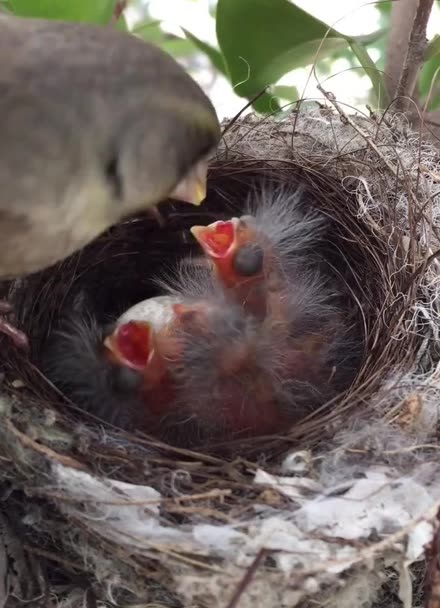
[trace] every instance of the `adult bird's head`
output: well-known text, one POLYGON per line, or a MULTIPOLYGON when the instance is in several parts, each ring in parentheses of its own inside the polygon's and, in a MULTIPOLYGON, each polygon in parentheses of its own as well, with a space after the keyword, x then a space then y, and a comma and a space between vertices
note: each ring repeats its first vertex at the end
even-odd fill
POLYGON ((129 34, 91 25, 0 16, 0 51, 4 60, 0 69, 0 123, 2 135, 0 142, 0 238, 2 245, 0 276, 18 276, 46 267, 79 249, 121 219, 149 208, 171 196, 197 204, 205 197, 207 163, 220 138, 220 126, 212 104, 197 84, 167 53, 129 34))

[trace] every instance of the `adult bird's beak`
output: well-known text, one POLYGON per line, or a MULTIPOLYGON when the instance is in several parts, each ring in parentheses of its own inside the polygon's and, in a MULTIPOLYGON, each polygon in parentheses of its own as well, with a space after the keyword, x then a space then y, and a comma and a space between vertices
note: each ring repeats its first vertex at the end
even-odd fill
POLYGON ((198 162, 185 176, 178 184, 170 195, 170 198, 190 203, 197 206, 201 204, 206 197, 207 187, 207 182, 208 160, 205 159, 198 162))

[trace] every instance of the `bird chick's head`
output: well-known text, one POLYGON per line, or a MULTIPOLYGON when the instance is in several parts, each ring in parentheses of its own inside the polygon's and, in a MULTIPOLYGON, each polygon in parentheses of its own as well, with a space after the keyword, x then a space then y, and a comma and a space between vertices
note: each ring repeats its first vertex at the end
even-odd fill
POLYGON ((148 397, 148 410, 160 416, 169 432, 178 428, 181 432, 196 433, 197 437, 214 438, 226 438, 232 436, 266 434, 282 427, 282 415, 274 398, 281 367, 274 350, 274 342, 268 327, 261 327, 256 319, 244 313, 242 307, 231 302, 208 297, 196 299, 187 298, 173 305, 173 316, 164 326, 154 327, 147 322, 132 320, 118 326, 104 342, 113 361, 140 372, 144 379, 144 392, 148 397))
POLYGON ((256 228, 253 218, 248 215, 241 218, 233 218, 227 221, 218 221, 206 226, 193 226, 190 230, 211 262, 218 276, 223 284, 228 287, 236 287, 243 284, 252 282, 265 274, 269 260, 268 249, 256 228))
POLYGON ((174 309, 175 317, 172 334, 176 345, 180 345, 175 350, 187 369, 196 374, 203 367, 206 378, 213 369, 218 376, 227 376, 238 372, 246 366, 253 357, 256 346, 256 327, 252 320, 247 320, 241 309, 233 304, 229 303, 206 300, 175 304, 174 309), (201 364, 198 368, 195 362, 200 358, 201 364), (206 360, 203 364, 201 359, 206 360))
MULTIPOLYGON (((169 348, 173 343, 163 337, 161 331, 157 332, 150 323, 145 321, 131 320, 118 326, 104 341, 107 357, 122 368, 132 369, 141 374, 143 378, 143 387, 146 392, 151 391, 158 387, 165 379, 168 369, 166 357, 170 355, 169 348)), ((163 329, 165 334, 167 330, 163 329)))

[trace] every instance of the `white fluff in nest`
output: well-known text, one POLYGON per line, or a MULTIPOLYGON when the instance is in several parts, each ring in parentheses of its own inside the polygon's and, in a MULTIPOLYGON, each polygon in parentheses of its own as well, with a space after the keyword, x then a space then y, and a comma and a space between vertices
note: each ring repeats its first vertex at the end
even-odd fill
MULTIPOLYGON (((235 526, 198 524, 178 529, 161 522, 159 514, 160 493, 147 486, 139 486, 109 479, 97 479, 87 473, 56 464, 53 472, 59 486, 72 500, 62 506, 65 512, 78 518, 107 540, 111 539, 129 550, 150 555, 168 549, 199 556, 222 555, 228 562, 238 580, 262 549, 268 550, 281 572, 294 579, 297 575, 296 596, 297 602, 313 583, 317 590, 334 576, 359 565, 366 565, 385 555, 392 556, 397 568, 422 558, 425 546, 433 535, 433 521, 440 503, 440 467, 436 464, 421 464, 408 475, 400 475, 390 466, 373 466, 360 478, 347 479, 345 483, 327 487, 308 477, 289 477, 273 476, 260 469, 255 476, 255 483, 271 487, 292 501, 290 509, 281 509, 255 504, 257 516, 252 522, 235 526)), ((198 585, 193 585, 195 597, 198 585)))
POLYGON ((131 484, 106 478, 99 479, 85 472, 55 463, 53 473, 59 488, 74 500, 73 504, 64 504, 64 511, 87 522, 87 526, 105 538, 113 540, 121 545, 141 552, 153 550, 156 546, 181 547, 182 550, 206 553, 213 547, 228 556, 234 554, 238 540, 245 537, 230 526, 220 527, 203 524, 184 530, 160 523, 159 509, 162 498, 159 492, 150 487, 131 484), (76 500, 78 506, 74 506, 76 500))

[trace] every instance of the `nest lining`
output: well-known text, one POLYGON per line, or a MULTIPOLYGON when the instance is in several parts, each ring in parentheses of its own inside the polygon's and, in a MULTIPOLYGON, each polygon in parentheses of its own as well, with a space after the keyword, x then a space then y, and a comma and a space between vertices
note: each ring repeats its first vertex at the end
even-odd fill
POLYGON ((240 606, 294 606, 303 598, 332 589, 335 606, 355 606, 361 590, 367 588, 370 606, 383 584, 384 557, 406 581, 409 576, 402 563, 419 559, 433 531, 432 523, 440 490, 431 456, 413 448, 419 442, 433 441, 438 405, 435 340, 438 333, 438 278, 436 261, 426 261, 437 248, 438 186, 435 177, 439 161, 434 149, 410 132, 401 117, 357 118, 354 127, 327 109, 303 110, 280 123, 249 117, 231 126, 211 167, 208 201, 197 213, 170 205, 162 210, 166 223, 159 229, 155 219, 135 219, 118 226, 64 263, 20 282, 3 285, 13 297, 21 326, 31 335, 33 350, 30 361, 3 343, 5 377, 1 411, 3 417, 1 451, 4 461, 3 484, 14 489, 6 502, 5 524, 26 541, 30 558, 42 557, 49 566, 47 575, 36 569, 34 599, 44 579, 61 606, 79 606, 86 594, 123 606, 138 602, 157 602, 163 606, 227 606, 241 585, 240 606), (201 453, 166 445, 152 438, 140 437, 103 424, 66 402, 37 371, 52 326, 84 288, 100 323, 153 293, 150 279, 192 249, 186 233, 189 226, 228 217, 232 208, 239 209, 254 181, 264 176, 280 182, 305 182, 308 192, 335 222, 335 246, 343 266, 350 271, 352 290, 362 309, 366 340, 366 357, 356 381, 344 397, 292 428, 286 437, 242 442, 225 452, 201 453), (378 566, 375 573, 365 571, 366 562, 378 566), (395 535, 393 541, 381 546, 380 539, 395 535), (76 580, 81 572, 87 576, 78 588, 76 580), (249 570, 253 581, 242 584, 249 570), (365 522, 362 515, 366 512, 374 514, 365 522), (427 511, 426 521, 417 521, 427 511))

